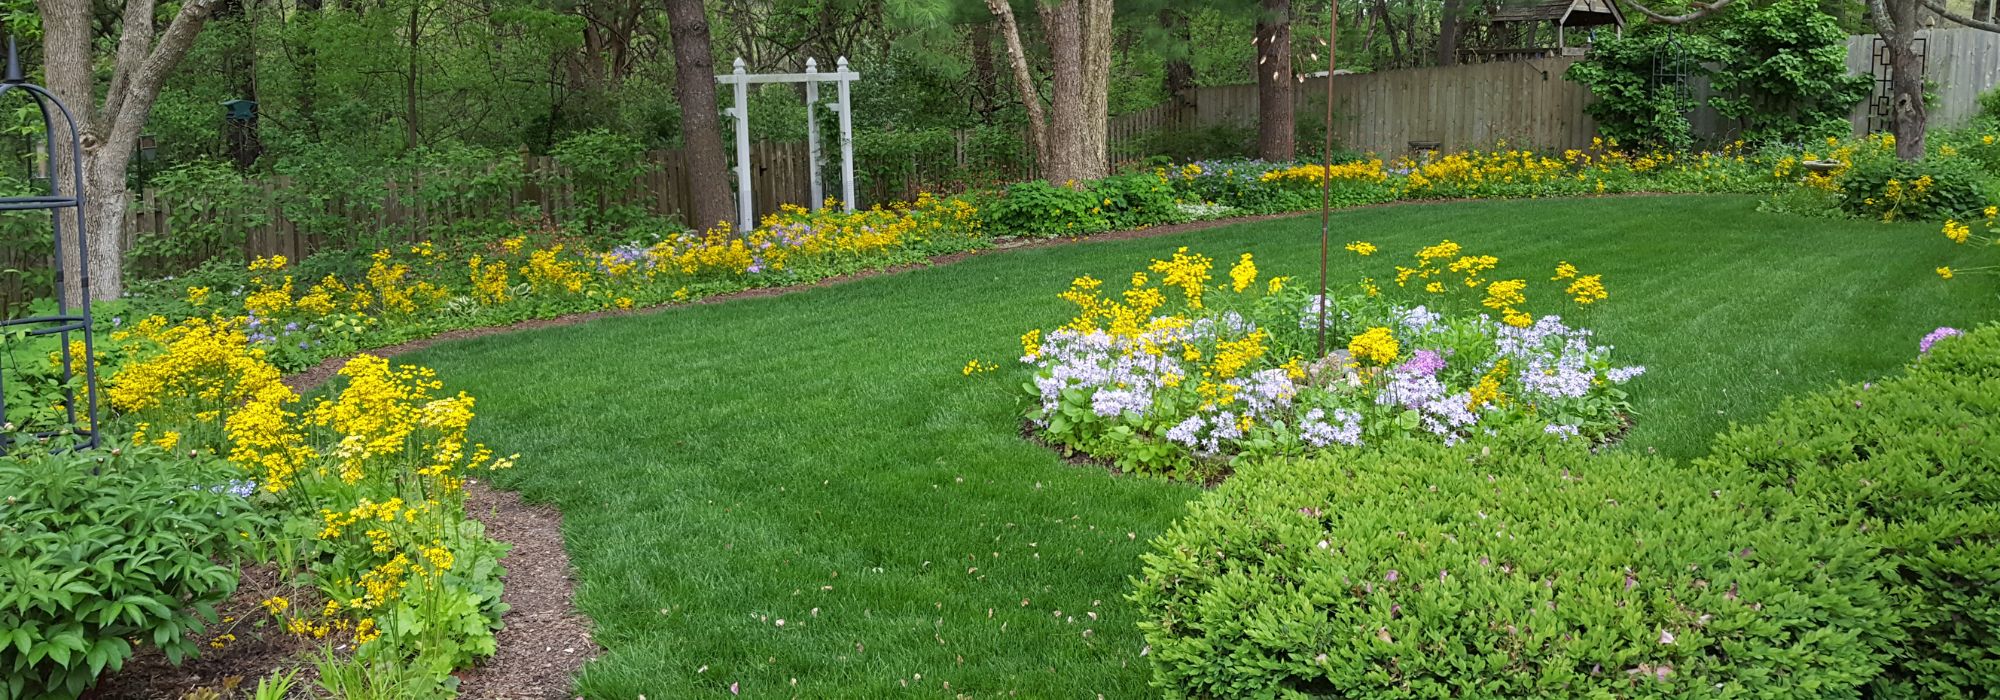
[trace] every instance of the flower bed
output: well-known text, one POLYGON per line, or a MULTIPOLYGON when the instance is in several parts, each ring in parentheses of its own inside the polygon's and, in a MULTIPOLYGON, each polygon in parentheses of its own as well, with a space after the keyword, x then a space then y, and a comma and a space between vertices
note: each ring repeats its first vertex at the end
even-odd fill
POLYGON ((207 269, 180 279, 157 282, 142 290, 122 317, 159 315, 171 320, 218 315, 247 317, 248 339, 284 370, 302 369, 323 359, 456 329, 497 325, 567 313, 658 305, 751 288, 813 282, 828 277, 918 261, 984 245, 979 212, 967 199, 925 196, 910 204, 845 213, 833 208, 815 213, 791 206, 740 235, 724 227, 700 233, 679 232, 599 250, 545 229, 522 230, 506 237, 419 244, 375 251, 359 262, 328 255, 297 262, 278 256, 258 259, 245 268, 207 269))
MULTIPOLYGON (((1213 479, 1235 458, 1362 446, 1411 435, 1450 444, 1527 422, 1560 439, 1609 440, 1625 425, 1627 404, 1622 386, 1645 368, 1617 366, 1608 347, 1595 345, 1590 330, 1570 326, 1557 315, 1535 317, 1525 310, 1528 281, 1497 278, 1498 258, 1467 253, 1449 240, 1416 252, 1413 267, 1397 266, 1388 290, 1369 277, 1322 297, 1290 277, 1260 278, 1253 256, 1244 253, 1218 282, 1211 257, 1183 249, 1132 275, 1127 288, 1112 295, 1101 280, 1082 276, 1061 297, 1078 307, 1077 316, 1057 328, 1031 330, 1022 337, 1023 357, 1034 377, 1023 386, 1035 401, 1027 416, 1044 439, 1067 450, 1109 461, 1120 469, 1197 479, 1213 479), (1329 353, 1320 353, 1318 331, 1323 317, 1329 353)), ((1563 263, 1548 282, 1574 311, 1588 310, 1607 297, 1600 278, 1563 263)), ((1372 244, 1357 241, 1347 247, 1362 261, 1377 252, 1372 244)))
POLYGON ((115 335, 130 358, 107 382, 107 402, 131 428, 130 443, 224 457, 238 472, 226 488, 271 518, 267 531, 250 536, 255 557, 295 574, 296 591, 262 601, 285 631, 353 649, 352 659, 331 658, 323 663, 322 677, 350 663, 443 692, 453 687, 450 672, 492 654, 501 604, 498 559, 505 549, 464 513, 464 479, 511 466, 516 456, 503 456, 466 439, 475 400, 464 393, 445 395, 432 371, 363 354, 342 369, 338 388, 308 401, 280 382, 280 370, 251 341, 246 319, 219 317, 172 324, 155 316, 115 335))

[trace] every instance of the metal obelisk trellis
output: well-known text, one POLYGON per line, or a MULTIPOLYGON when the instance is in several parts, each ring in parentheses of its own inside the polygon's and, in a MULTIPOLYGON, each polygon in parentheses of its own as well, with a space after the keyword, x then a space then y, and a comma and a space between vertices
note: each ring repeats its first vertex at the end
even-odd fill
POLYGON ((1337 52, 1338 0, 1331 0, 1327 44, 1328 58, 1325 88, 1326 105, 1323 126, 1324 145, 1322 155, 1322 206, 1320 246, 1317 333, 1316 351, 1319 357, 1327 355, 1327 331, 1330 301, 1328 297, 1328 262, 1331 234, 1331 165, 1333 145, 1333 123, 1335 111, 1334 96, 1334 84, 1337 52))
MULTIPOLYGON (((60 372, 61 406, 67 427, 60 429, 42 425, 23 426, 7 418, 4 375, 0 373, 0 423, 6 423, 8 433, 28 427, 39 437, 51 437, 72 431, 81 438, 80 447, 94 447, 99 443, 96 431, 98 407, 92 328, 84 176, 80 156, 83 152, 76 121, 66 106, 45 88, 27 82, 20 65, 13 37, 7 37, 5 77, 0 77, 0 99, 17 90, 33 99, 41 117, 48 160, 48 193, 0 197, 0 211, 50 211, 53 245, 55 314, 51 315, 0 320, 0 330, 26 338, 57 336, 59 341, 56 363, 60 372), (77 299, 71 300, 65 261, 64 222, 74 212, 74 246, 77 299), (80 335, 83 352, 81 369, 70 351, 73 335, 80 335), (76 378, 80 368, 85 403, 79 412, 76 378), (59 132, 68 140, 68 150, 57 149, 59 132)), ((0 441, 0 453, 11 446, 0 441)))
POLYGON ((855 208, 850 84, 860 76, 850 69, 845 57, 839 57, 833 73, 819 73, 815 59, 807 58, 804 73, 764 74, 749 74, 742 58, 734 60, 732 73, 717 76, 718 84, 733 85, 734 106, 724 111, 735 118, 738 219, 738 230, 746 230, 755 224, 750 167, 750 139, 748 89, 751 84, 778 83, 804 83, 806 87, 807 127, 812 210, 821 209, 824 196, 821 173, 823 164, 816 109, 819 105, 819 83, 830 82, 837 83, 837 104, 828 106, 839 113, 842 191, 842 203, 845 210, 851 213, 855 208))

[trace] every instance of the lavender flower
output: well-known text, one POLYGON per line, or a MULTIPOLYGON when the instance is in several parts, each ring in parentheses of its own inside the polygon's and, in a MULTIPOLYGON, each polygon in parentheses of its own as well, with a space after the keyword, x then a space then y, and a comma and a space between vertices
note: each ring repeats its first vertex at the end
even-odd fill
POLYGON ((1920 342, 1920 354, 1926 354, 1930 351, 1934 344, 1943 339, 1954 336, 1963 335, 1962 331, 1948 326, 1937 328, 1922 338, 1920 342))
POLYGON ((1607 380, 1615 384, 1622 384, 1645 373, 1646 369, 1644 366, 1631 366, 1625 367, 1612 368, 1606 372, 1606 376, 1607 380))
POLYGON ((1395 369, 1399 374, 1412 375, 1435 375, 1446 367, 1446 362, 1442 355, 1432 349, 1419 349, 1412 353, 1411 358, 1395 369))

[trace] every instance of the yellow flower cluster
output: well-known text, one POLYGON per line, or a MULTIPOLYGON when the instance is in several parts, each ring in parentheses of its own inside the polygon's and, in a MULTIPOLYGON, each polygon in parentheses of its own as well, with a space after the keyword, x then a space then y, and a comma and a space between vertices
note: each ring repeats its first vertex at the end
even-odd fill
POLYGON ((1287 168, 1268 170, 1258 177, 1264 183, 1306 183, 1318 185, 1330 180, 1339 181, 1381 182, 1387 178, 1383 162, 1378 159, 1337 164, 1329 167, 1318 164, 1303 164, 1287 168))
POLYGON ((1210 277, 1213 261, 1205 255, 1189 253, 1187 247, 1183 246, 1178 249, 1169 260, 1154 260, 1149 268, 1152 272, 1162 275, 1163 286, 1179 288, 1188 307, 1192 309, 1201 309, 1204 288, 1210 277))
POLYGON ((1383 327, 1374 327, 1352 338, 1348 347, 1348 351, 1354 360, 1367 362, 1377 366, 1388 366, 1398 358, 1401 346, 1390 329, 1383 327))
POLYGON ((1240 293, 1256 282, 1258 275, 1257 268, 1250 253, 1243 253, 1239 261, 1230 270, 1233 291, 1240 293))

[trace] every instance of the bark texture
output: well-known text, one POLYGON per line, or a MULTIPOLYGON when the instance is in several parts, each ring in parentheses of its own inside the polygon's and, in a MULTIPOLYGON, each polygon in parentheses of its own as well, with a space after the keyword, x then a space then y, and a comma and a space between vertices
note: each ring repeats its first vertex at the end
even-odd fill
POLYGON ((697 230, 734 220, 736 214, 728 169, 724 154, 716 94, 716 81, 706 11, 702 0, 667 0, 664 4, 669 21, 676 67, 676 91, 682 114, 683 151, 689 179, 692 202, 689 224, 697 230))
POLYGON ((1294 92, 1296 82, 1292 71, 1291 24, 1291 0, 1262 0, 1260 19, 1255 28, 1258 58, 1257 71, 1259 103, 1259 157, 1268 162, 1283 162, 1293 160, 1296 150, 1296 134, 1294 92))
POLYGON ((121 294, 122 232, 127 201, 126 172, 143 127, 166 77, 185 55, 213 9, 215 0, 190 0, 182 5, 163 32, 155 32, 154 0, 125 0, 110 80, 99 104, 96 91, 92 35, 92 4, 86 0, 36 0, 42 22, 47 86, 67 107, 79 127, 83 151, 80 157, 68 151, 68 134, 57 132, 58 150, 52 156, 58 167, 52 174, 63 193, 71 191, 76 166, 82 165, 86 206, 80 215, 89 237, 83 251, 75 246, 75 216, 63 217, 63 254, 57 265, 65 295, 72 300, 81 298, 84 277, 81 263, 87 259, 91 298, 98 300, 115 299, 121 294))
POLYGON ((1004 40, 1014 80, 1028 118, 1028 135, 1029 145, 1039 166, 1046 170, 1049 159, 1047 121, 1037 83, 1030 70, 1020 37, 1017 23, 1008 0, 986 0, 986 5, 1000 25, 999 29, 1004 40))

